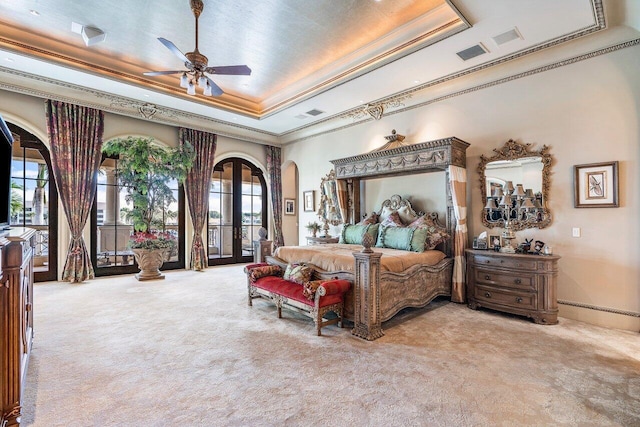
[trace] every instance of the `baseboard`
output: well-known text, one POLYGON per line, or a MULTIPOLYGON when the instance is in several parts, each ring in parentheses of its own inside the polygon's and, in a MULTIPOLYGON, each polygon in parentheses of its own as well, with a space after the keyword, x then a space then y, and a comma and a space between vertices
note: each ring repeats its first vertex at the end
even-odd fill
POLYGON ((629 311, 563 300, 558 300, 559 308, 559 315, 566 318, 580 321, 599 326, 636 332, 640 332, 640 313, 629 311))

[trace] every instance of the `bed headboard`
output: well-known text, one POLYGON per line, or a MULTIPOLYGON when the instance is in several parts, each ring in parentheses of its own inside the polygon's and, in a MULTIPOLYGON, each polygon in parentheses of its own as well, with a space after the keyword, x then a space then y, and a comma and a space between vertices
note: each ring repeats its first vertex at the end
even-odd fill
MULTIPOLYGON (((405 225, 409 224, 421 216, 426 215, 434 221, 434 222, 442 227, 446 227, 446 224, 440 223, 438 212, 425 212, 421 211, 417 212, 412 207, 411 202, 407 199, 403 198, 399 195, 393 195, 382 203, 380 211, 378 213, 380 222, 384 221, 386 218, 394 212, 397 212, 405 225)), ((452 245, 451 239, 453 238, 453 233, 450 232, 451 238, 439 248, 449 256, 451 256, 450 252, 452 245)))
POLYGON ((399 195, 393 195, 391 198, 384 201, 378 214, 381 222, 394 212, 398 213, 401 219, 405 224, 409 224, 419 217, 420 215, 415 212, 409 200, 403 198, 399 195))

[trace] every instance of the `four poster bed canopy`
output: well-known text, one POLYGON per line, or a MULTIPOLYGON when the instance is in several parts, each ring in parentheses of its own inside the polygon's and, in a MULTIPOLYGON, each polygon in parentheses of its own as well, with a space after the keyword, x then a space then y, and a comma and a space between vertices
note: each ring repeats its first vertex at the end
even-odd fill
MULTIPOLYGON (((417 144, 404 144, 400 141, 395 140, 380 149, 364 154, 330 161, 334 164, 340 211, 345 223, 355 224, 361 219, 360 192, 360 182, 367 179, 415 174, 443 170, 447 176, 445 188, 437 189, 446 193, 446 228, 450 237, 437 247, 444 253, 430 260, 414 258, 400 258, 400 270, 388 267, 392 257, 401 257, 403 251, 392 249, 371 249, 372 242, 365 237, 358 245, 346 245, 343 241, 334 247, 327 245, 320 247, 280 247, 272 256, 265 248, 270 247, 270 242, 261 242, 257 261, 265 260, 269 263, 284 266, 291 263, 306 263, 313 266, 316 279, 340 278, 351 281, 354 285, 347 295, 345 306, 345 318, 354 321, 353 335, 372 341, 383 335, 381 324, 405 307, 423 307, 440 295, 450 296, 453 302, 464 302, 464 252, 467 240, 466 225, 466 150, 469 144, 455 137, 451 137, 417 144), (342 265, 336 260, 321 259, 320 256, 337 257, 339 252, 343 252, 342 265), (353 256, 351 263, 344 264, 344 252, 353 256), (320 266, 340 266, 324 269, 320 266), (406 259, 414 260, 407 263, 406 259)), ((417 214, 407 199, 396 195, 384 202, 379 213, 383 219, 395 213, 403 214, 407 224, 424 215, 437 223, 437 213, 417 214)))

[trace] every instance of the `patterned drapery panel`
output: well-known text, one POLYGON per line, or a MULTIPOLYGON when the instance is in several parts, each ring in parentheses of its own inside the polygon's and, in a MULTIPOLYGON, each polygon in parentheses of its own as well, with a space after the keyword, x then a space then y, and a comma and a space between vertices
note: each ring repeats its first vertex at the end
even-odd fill
POLYGON ((187 176, 185 183, 185 189, 194 230, 191 252, 190 269, 201 270, 208 266, 207 257, 202 236, 202 232, 207 218, 209 207, 209 194, 213 170, 215 165, 214 161, 217 142, 217 135, 192 129, 180 128, 179 137, 181 145, 187 142, 192 145, 196 154, 193 165, 187 176))
POLYGON ((467 181, 466 174, 466 169, 453 165, 449 166, 448 173, 451 192, 456 223, 454 238, 454 265, 452 281, 452 301, 461 303, 465 302, 465 250, 467 246, 467 227, 466 220, 467 216, 466 197, 466 185, 467 181))
POLYGON ((271 196, 274 224, 275 231, 274 229, 273 237, 274 247, 284 246, 284 242, 282 230, 282 205, 283 201, 282 190, 281 153, 281 148, 273 146, 266 146, 267 160, 267 172, 270 179, 271 189, 271 196))
POLYGON ((102 153, 104 112, 98 110, 57 101, 47 100, 45 104, 47 123, 47 129, 51 150, 52 167, 61 202, 68 220, 71 236, 67 257, 62 275, 62 280, 73 282, 80 282, 94 277, 94 270, 82 235, 82 231, 89 216, 96 192, 98 172, 102 153))

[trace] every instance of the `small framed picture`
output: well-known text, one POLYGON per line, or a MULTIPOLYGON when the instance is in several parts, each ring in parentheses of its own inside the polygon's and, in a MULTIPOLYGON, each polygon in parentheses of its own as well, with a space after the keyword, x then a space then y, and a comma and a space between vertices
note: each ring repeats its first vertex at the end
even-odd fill
POLYGON ((284 214, 289 215, 295 215, 295 199, 284 199, 284 214))
POLYGON ((310 191, 304 191, 303 194, 303 202, 304 200, 303 207, 305 212, 312 212, 316 209, 314 209, 315 203, 314 191, 312 190, 310 191))
POLYGON ((501 247, 501 239, 500 235, 489 235, 488 240, 488 246, 491 250, 492 249, 496 247, 501 247))
POLYGON ((487 250, 487 241, 484 239, 479 239, 477 245, 478 245, 477 249, 482 250, 487 250))
POLYGON ((574 206, 577 208, 594 207, 618 207, 618 161, 610 162, 576 165, 574 167, 574 206))

